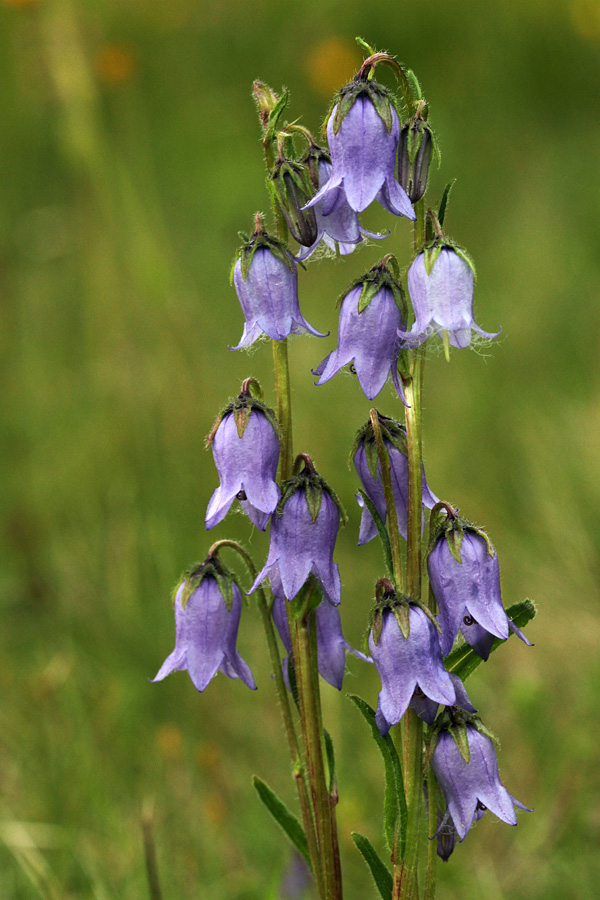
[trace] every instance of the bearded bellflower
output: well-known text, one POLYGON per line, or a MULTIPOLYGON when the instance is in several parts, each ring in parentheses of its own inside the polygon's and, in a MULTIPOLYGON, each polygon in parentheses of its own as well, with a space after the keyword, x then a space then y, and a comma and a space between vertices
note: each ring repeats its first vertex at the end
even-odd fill
POLYGON ((398 334, 407 347, 414 348, 425 342, 431 334, 436 333, 454 347, 465 348, 471 344, 473 330, 485 339, 496 338, 500 332, 488 333, 477 325, 473 316, 474 271, 472 263, 460 248, 448 243, 438 242, 428 247, 416 257, 408 271, 408 288, 415 315, 415 321, 409 332, 399 330, 398 334))
MULTIPOLYGON (((367 656, 351 647, 344 638, 339 609, 324 598, 317 607, 315 613, 318 654, 318 669, 324 680, 341 691, 345 672, 345 658, 348 651, 364 661, 373 662, 367 656)), ((273 570, 269 578, 274 596, 272 614, 277 630, 289 656, 292 651, 291 642, 285 605, 285 597, 280 580, 273 570)), ((286 656, 283 662, 284 678, 288 684, 288 664, 286 656)))
POLYGON ((339 604, 341 597, 341 585, 338 567, 333 561, 333 554, 340 523, 340 509, 339 502, 324 480, 317 473, 309 456, 302 453, 296 460, 296 469, 303 465, 299 472, 282 485, 282 496, 271 522, 270 543, 267 561, 255 580, 250 593, 266 578, 273 576, 280 584, 286 598, 290 602, 298 593, 310 575, 314 575, 326 599, 335 604, 339 604))
MULTIPOLYGON (((394 420, 378 413, 379 424, 385 446, 389 454, 391 478, 399 532, 406 540, 407 532, 408 498, 408 454, 405 426, 394 420)), ((383 523, 387 520, 387 510, 381 474, 381 469, 372 424, 370 419, 357 433, 351 452, 352 459, 364 491, 383 523)), ((373 539, 378 534, 375 522, 361 495, 356 495, 362 510, 358 545, 362 545, 373 539)), ((425 508, 431 509, 439 500, 429 489, 423 468, 422 502, 425 508)))
POLYGON ((456 514, 449 512, 440 520, 438 531, 432 530, 432 546, 427 561, 430 584, 439 607, 439 621, 442 629, 441 646, 444 657, 449 653, 466 616, 470 616, 494 636, 504 640, 509 636, 509 621, 504 610, 501 598, 500 577, 497 554, 483 531, 456 514))
POLYGON ((436 703, 451 706, 456 703, 456 692, 449 674, 444 668, 441 656, 438 634, 434 625, 423 609, 401 597, 397 597, 393 587, 387 579, 381 579, 376 586, 379 598, 372 614, 372 625, 368 640, 370 652, 381 680, 382 688, 379 694, 376 715, 376 722, 381 733, 386 734, 391 726, 398 723, 406 711, 417 688, 428 698, 436 703))
POLYGON ((447 815, 451 818, 460 841, 464 840, 473 823, 488 809, 506 823, 515 826, 517 822, 515 807, 531 811, 509 794, 500 781, 494 744, 490 737, 472 724, 462 725, 464 737, 460 746, 450 730, 440 730, 431 763, 438 783, 445 796, 447 807, 447 815))
MULTIPOLYGON (((301 261, 307 260, 317 248, 321 241, 332 251, 339 251, 340 255, 349 255, 364 238, 383 239, 388 234, 377 234, 363 228, 356 213, 345 199, 328 216, 323 213, 323 200, 318 201, 313 207, 317 227, 316 236, 312 244, 301 249, 296 258, 301 261)), ((331 159, 328 152, 316 144, 312 144, 301 160, 308 168, 316 192, 330 180, 332 169, 331 159)))
POLYGON ((175 648, 162 665, 153 681, 162 681, 169 673, 187 669, 195 688, 202 693, 218 671, 233 679, 240 678, 250 689, 257 689, 250 669, 237 650, 236 643, 242 607, 241 591, 234 578, 216 558, 210 558, 186 574, 177 588, 174 604, 175 612, 176 641, 175 648))
POLYGON ((400 398, 404 401, 404 394, 397 370, 397 361, 400 348, 396 330, 402 325, 402 309, 406 313, 406 306, 401 287, 386 265, 388 256, 366 274, 353 283, 343 296, 340 310, 337 348, 324 359, 313 373, 320 376, 317 384, 321 385, 330 379, 346 365, 352 364, 360 385, 366 397, 371 400, 381 391, 390 374, 400 398))
POLYGON ((270 515, 276 508, 280 495, 280 491, 276 481, 280 447, 275 425, 274 413, 251 393, 251 386, 258 384, 252 379, 247 379, 243 384, 238 398, 230 403, 219 415, 206 443, 211 447, 221 483, 211 497, 206 514, 206 526, 208 530, 223 520, 237 496, 247 517, 261 530, 265 530, 270 515))
POLYGON ((241 248, 233 270, 233 281, 245 318, 243 335, 235 350, 248 347, 264 335, 276 340, 282 340, 290 335, 307 333, 321 337, 325 336, 312 327, 303 317, 299 309, 297 267, 294 259, 282 243, 262 230, 262 219, 257 214, 256 229, 250 240, 241 248))
POLYGON ((389 212, 415 220, 415 214, 407 194, 395 178, 396 155, 400 132, 399 120, 390 95, 386 88, 368 77, 371 65, 363 66, 354 80, 340 90, 327 124, 327 136, 332 165, 331 177, 310 202, 309 207, 321 202, 323 216, 332 215, 345 201, 356 212, 363 212, 376 198, 389 212))

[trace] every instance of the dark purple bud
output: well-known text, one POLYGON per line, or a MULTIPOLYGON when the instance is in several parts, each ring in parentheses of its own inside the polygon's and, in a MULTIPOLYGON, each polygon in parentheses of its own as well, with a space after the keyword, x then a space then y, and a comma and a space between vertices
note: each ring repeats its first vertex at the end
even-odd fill
POLYGON ((457 249, 444 245, 440 251, 439 246, 431 251, 431 265, 427 264, 425 252, 419 253, 408 271, 408 286, 416 320, 408 333, 399 329, 398 333, 409 348, 418 346, 436 331, 442 339, 446 332, 450 344, 458 349, 471 345, 472 329, 483 338, 492 339, 500 334, 486 332, 475 323, 473 316, 474 273, 471 265, 457 249))
MULTIPOLYGON (((366 662, 373 662, 370 658, 350 646, 343 636, 339 609, 324 598, 315 610, 317 633, 318 661, 319 671, 324 680, 341 691, 345 670, 345 656, 348 651, 366 662)), ((285 604, 285 596, 279 579, 273 571, 269 577, 274 596, 272 615, 278 632, 288 654, 291 654, 291 643, 285 604)), ((287 656, 283 663, 283 672, 287 683, 287 656)))
POLYGON ((308 169, 303 165, 281 156, 277 160, 267 180, 267 186, 273 198, 283 215, 291 235, 298 243, 306 247, 311 247, 317 239, 317 222, 314 208, 304 208, 314 193, 311 188, 308 169))
POLYGON ((241 593, 237 584, 215 560, 208 560, 204 565, 183 579, 177 590, 174 603, 175 609, 176 642, 174 650, 164 662, 153 681, 160 681, 172 672, 187 669, 191 679, 198 691, 203 691, 219 670, 230 678, 240 678, 250 689, 257 689, 251 671, 236 649, 236 643, 242 607, 241 593))
POLYGON ((326 185, 320 189, 308 206, 313 206, 323 200, 322 214, 330 216, 345 200, 355 212, 362 212, 376 199, 391 213, 416 219, 409 199, 395 177, 396 152, 398 144, 400 128, 398 117, 386 90, 374 81, 359 84, 355 82, 343 89, 328 121, 327 134, 332 163, 332 174, 326 185))
POLYGON ((466 761, 449 731, 440 731, 431 762, 438 783, 446 799, 448 813, 452 820, 460 841, 464 840, 473 823, 488 809, 508 824, 517 825, 515 806, 524 809, 528 809, 509 794, 500 782, 497 761, 493 741, 470 724, 466 727, 470 762, 466 761))
POLYGON ((265 531, 270 514, 276 509, 280 494, 276 481, 280 447, 278 438, 272 423, 272 413, 256 401, 249 399, 244 407, 243 397, 240 403, 231 405, 222 417, 218 426, 211 439, 211 446, 220 481, 220 485, 213 494, 208 506, 206 516, 206 526, 208 530, 223 520, 237 496, 245 513, 260 530, 265 531))
MULTIPOLYGON (((385 446, 389 454, 392 484, 399 532, 406 540, 407 532, 408 489, 408 465, 405 427, 380 414, 379 419, 385 446)), ((356 440, 353 461, 364 491, 384 524, 387 516, 387 510, 383 488, 380 465, 372 426, 369 421, 359 433, 356 440)), ((377 527, 369 510, 365 507, 362 497, 358 496, 359 505, 363 507, 358 544, 363 545, 377 536, 377 527)), ((429 489, 423 468, 423 485, 422 494, 423 506, 430 510, 439 500, 429 489)))
POLYGON ((413 204, 422 198, 426 191, 430 162, 434 140, 434 136, 430 126, 419 114, 401 126, 398 152, 398 180, 413 204))
MULTIPOLYGON (((267 243, 263 243, 248 250, 252 242, 244 248, 234 267, 233 281, 245 318, 242 338, 234 350, 248 347, 261 337, 265 335, 275 340, 282 340, 292 334, 309 333, 316 336, 325 336, 306 322, 299 309, 297 268, 293 257, 270 238, 267 243)), ((262 235, 257 235, 254 240, 262 239, 262 235)))
POLYGON ((501 599, 499 564, 497 555, 482 535, 465 529, 459 549, 460 563, 454 555, 448 542, 453 539, 450 531, 450 538, 445 534, 438 539, 428 558, 427 564, 431 586, 439 607, 439 619, 442 630, 441 644, 444 657, 449 653, 466 615, 470 616, 492 634, 504 641, 508 636, 509 624, 501 599))
POLYGON ((423 695, 439 704, 451 706, 455 704, 456 698, 455 690, 448 672, 443 667, 437 631, 425 613, 415 605, 411 604, 409 614, 410 627, 408 637, 404 637, 394 613, 388 608, 383 609, 383 623, 379 638, 376 644, 371 630, 369 637, 369 648, 382 682, 382 689, 379 694, 376 719, 380 732, 384 734, 403 717, 417 687, 422 691, 423 695))
POLYGON ((315 576, 326 598, 336 605, 340 602, 341 585, 338 567, 333 561, 333 554, 340 523, 340 510, 332 492, 314 470, 312 464, 282 486, 282 499, 271 521, 270 547, 266 563, 253 584, 250 594, 268 575, 280 580, 284 595, 289 602, 296 596, 311 574, 315 576))

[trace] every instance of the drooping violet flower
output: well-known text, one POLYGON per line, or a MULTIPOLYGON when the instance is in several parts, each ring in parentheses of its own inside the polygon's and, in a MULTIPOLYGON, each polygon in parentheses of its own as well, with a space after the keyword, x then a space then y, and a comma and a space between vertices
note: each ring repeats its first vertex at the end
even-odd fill
POLYGON ((340 523, 340 509, 338 500, 322 478, 317 473, 308 455, 303 454, 297 458, 296 467, 301 460, 305 467, 282 485, 282 497, 271 521, 270 548, 266 563, 251 588, 250 593, 267 577, 273 576, 280 581, 285 596, 289 602, 296 596, 312 573, 322 589, 326 599, 337 605, 341 598, 341 584, 338 566, 333 561, 333 553, 340 523))
POLYGON ((249 386, 253 379, 248 379, 243 383, 240 395, 221 412, 206 442, 211 446, 221 485, 214 492, 208 505, 206 516, 206 526, 209 530, 222 520, 237 496, 244 511, 252 522, 263 532, 266 528, 269 517, 276 507, 280 496, 280 491, 276 481, 280 447, 275 427, 274 413, 261 402, 251 395, 249 386))
POLYGON ((443 338, 445 333, 450 344, 458 349, 470 346, 473 330, 483 338, 490 339, 497 337, 500 332, 488 333, 478 326, 473 317, 474 270, 463 251, 449 244, 437 244, 420 253, 408 270, 408 286, 416 320, 408 333, 399 329, 398 333, 408 347, 414 348, 425 342, 430 335, 436 332, 443 338))
POLYGON ((320 363, 313 373, 320 376, 317 384, 321 385, 330 379, 345 366, 352 363, 362 389, 367 399, 373 399, 381 390, 391 374, 399 395, 404 402, 404 394, 397 370, 397 362, 400 346, 397 336, 397 329, 402 326, 402 306, 406 314, 406 305, 400 285, 392 275, 386 264, 388 257, 351 285, 343 297, 339 316, 338 347, 320 363))
POLYGON ((442 630, 441 643, 442 653, 445 657, 450 651, 466 615, 471 616, 491 634, 503 640, 509 636, 509 622, 503 607, 501 597, 499 565, 497 555, 485 533, 462 518, 448 515, 441 527, 440 534, 428 556, 427 565, 431 587, 439 607, 439 620, 442 630))
POLYGON ((478 817, 478 810, 482 812, 488 809, 509 825, 517 825, 515 808, 528 809, 508 793, 500 781, 496 756, 493 741, 468 723, 466 727, 469 762, 466 761, 451 733, 446 730, 440 731, 431 762, 437 780, 446 798, 447 812, 452 819, 460 841, 464 840, 473 823, 478 817))
MULTIPOLYGON (((321 241, 332 251, 338 250, 341 255, 349 255, 364 238, 383 239, 390 233, 380 234, 371 232, 363 228, 356 213, 349 205, 345 198, 328 216, 323 214, 323 200, 316 203, 312 209, 316 218, 317 231, 315 240, 310 246, 302 248, 297 255, 297 260, 306 261, 318 247, 321 241)), ((309 169, 316 190, 324 187, 331 177, 332 168, 330 156, 324 149, 313 144, 302 159, 309 169)))
POLYGON ((243 335, 235 350, 247 347, 264 335, 276 340, 282 340, 290 335, 307 333, 321 337, 325 336, 310 325, 301 314, 298 299, 298 281, 296 263, 283 244, 263 231, 259 216, 257 216, 257 229, 250 240, 242 248, 233 270, 233 281, 245 318, 243 335))
POLYGON ((415 214, 409 199, 395 177, 396 154, 400 131, 399 119, 387 89, 376 82, 367 80, 367 74, 360 74, 340 91, 327 124, 327 135, 332 164, 332 172, 329 181, 318 192, 307 206, 313 206, 322 201, 322 215, 330 215, 346 201, 355 212, 362 212, 376 199, 391 213, 415 220, 415 214))
MULTIPOLYGON (((416 690, 410 703, 411 707, 419 717, 423 719, 428 725, 433 725, 438 711, 439 704, 425 696, 421 690, 416 690)), ((456 696, 455 706, 474 714, 476 711, 469 698, 463 683, 459 676, 452 673, 448 673, 455 690, 456 696)))
POLYGON ((456 692, 449 674, 444 668, 441 656, 438 635, 434 626, 423 610, 414 604, 397 599, 390 582, 383 578, 377 585, 384 585, 385 593, 383 601, 376 605, 369 640, 369 648, 382 682, 376 713, 376 722, 381 733, 386 734, 390 727, 398 723, 406 711, 417 688, 427 697, 439 704, 453 706, 456 701, 456 692))
MULTIPOLYGON (((485 662, 488 659, 496 636, 483 628, 472 616, 468 615, 463 618, 460 628, 460 630, 465 640, 485 662)), ((528 646, 533 646, 523 632, 507 617, 509 629, 522 641, 528 646)))
MULTIPOLYGON (((390 470, 399 532, 406 540, 407 532, 408 494, 408 466, 406 434, 406 428, 399 423, 378 413, 381 432, 390 460, 390 470)), ((387 516, 387 511, 381 474, 381 469, 372 425, 370 420, 358 431, 351 453, 353 462, 365 493, 384 524, 387 516)), ((378 534, 375 522, 361 495, 356 495, 362 510, 358 545, 362 545, 373 539, 378 534)), ((422 502, 424 507, 430 509, 438 502, 438 498, 429 489, 423 468, 422 502)))
MULTIPOLYGON (((317 633, 318 663, 319 672, 324 680, 341 691, 345 670, 345 657, 347 651, 367 662, 373 662, 368 657, 348 644, 343 635, 339 608, 330 603, 327 599, 323 599, 315 611, 317 633)), ((287 652, 291 655, 292 649, 285 604, 285 596, 278 575, 273 571, 270 575, 270 581, 274 596, 274 600, 271 611, 277 630, 287 652)), ((288 665, 286 656, 283 662, 284 678, 288 684, 288 665)))
POLYGON ((219 670, 230 678, 239 678, 251 689, 257 689, 250 669, 237 650, 236 644, 242 606, 241 592, 236 582, 218 560, 210 558, 183 578, 176 592, 174 604, 175 610, 176 642, 175 649, 164 662, 153 681, 162 681, 169 673, 187 669, 196 690, 202 692, 219 670))

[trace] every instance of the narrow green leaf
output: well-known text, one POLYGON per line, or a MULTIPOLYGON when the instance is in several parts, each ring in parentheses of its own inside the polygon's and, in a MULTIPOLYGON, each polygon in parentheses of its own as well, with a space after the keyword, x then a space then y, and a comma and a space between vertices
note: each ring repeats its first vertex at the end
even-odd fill
POLYGON ((399 835, 399 847, 400 857, 404 856, 406 841, 407 807, 405 798, 401 763, 390 735, 382 736, 375 721, 375 712, 366 701, 357 695, 347 695, 359 710, 371 728, 372 733, 383 757, 385 770, 384 825, 384 829, 388 846, 391 853, 394 847, 397 831, 399 835))
POLYGON ((312 870, 312 866, 306 837, 303 827, 295 816, 291 813, 283 802, 258 776, 253 776, 253 783, 260 798, 268 810, 312 870))
POLYGON ((323 729, 329 776, 328 781, 328 791, 330 795, 333 793, 335 781, 335 758, 333 741, 329 733, 326 729, 323 729))
POLYGON ((449 200, 450 194, 455 183, 457 179, 453 179, 452 181, 447 184, 444 190, 438 213, 438 220, 441 228, 443 228, 446 213, 449 200))
POLYGON ((387 867, 383 862, 370 842, 366 837, 356 832, 352 832, 352 837, 357 848, 360 852, 369 868, 374 881, 382 900, 391 900, 392 896, 393 882, 393 878, 387 867))
MULTIPOLYGON (((459 676, 463 682, 468 678, 484 660, 465 642, 453 650, 444 659, 445 668, 450 672, 459 676)), ((536 610, 530 599, 514 604, 506 610, 507 616, 518 628, 522 628, 536 616, 536 610)), ((490 651, 490 655, 500 646, 506 642, 500 638, 495 638, 490 651)), ((509 639, 513 633, 509 632, 509 639)))

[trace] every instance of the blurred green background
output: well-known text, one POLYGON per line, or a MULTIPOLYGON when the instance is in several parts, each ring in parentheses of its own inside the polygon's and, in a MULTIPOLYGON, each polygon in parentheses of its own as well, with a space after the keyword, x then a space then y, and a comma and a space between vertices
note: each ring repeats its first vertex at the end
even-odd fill
MULTIPOLYGON (((242 315, 228 276, 240 229, 249 230, 254 211, 268 207, 251 83, 256 77, 292 91, 291 115, 317 131, 334 91, 351 77, 361 59, 354 35, 397 54, 421 78, 442 147, 442 169, 432 175, 432 200, 456 176, 447 230, 472 253, 478 267, 476 321, 503 336, 479 352, 453 352, 450 365, 437 353, 428 362, 425 389, 425 460, 431 488, 489 530, 499 552, 506 605, 529 596, 540 609, 528 632, 534 649, 511 640, 469 683, 471 697, 501 741, 500 770, 507 789, 536 812, 520 814, 516 830, 485 816, 440 872, 439 898, 563 900, 596 896, 600 877, 598 548, 600 397, 598 357, 600 4, 595 0, 523 0, 513 3, 322 0, 291 5, 265 0, 96 0, 1 0, 0 5, 0 261, 2 377, 1 430, 0 898, 130 899, 147 897, 140 823, 142 806, 153 802, 158 857, 165 900, 257 900, 275 896, 289 851, 253 793, 250 776, 257 772, 294 805, 293 785, 257 612, 251 603, 241 624, 240 647, 260 686, 256 693, 221 677, 199 696, 185 673, 148 684, 174 643, 170 590, 180 572, 225 535, 244 539, 262 564, 267 539, 235 515, 206 535, 202 519, 217 476, 202 442, 218 411, 249 373, 261 379, 270 403, 274 398, 268 345, 247 354, 228 351, 241 335, 242 315)), ((351 521, 338 540, 346 636, 359 646, 382 558, 376 545, 357 549, 356 479, 345 466, 349 445, 370 407, 353 378, 341 376, 316 390, 310 371, 336 343, 335 298, 346 285, 391 250, 408 263, 411 231, 407 222, 372 209, 364 224, 392 231, 387 241, 335 262, 312 262, 299 278, 303 313, 330 338, 292 341, 296 450, 308 450, 349 511, 351 521)), ((339 758, 339 815, 347 900, 375 895, 349 833, 359 829, 381 848, 382 766, 357 711, 326 684, 323 703, 339 758)), ((351 658, 344 688, 375 702, 379 683, 372 669, 351 658)), ((387 415, 401 412, 388 387, 376 402, 387 415)))

